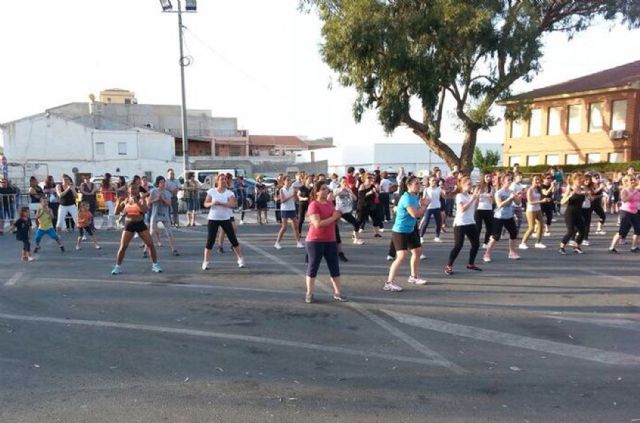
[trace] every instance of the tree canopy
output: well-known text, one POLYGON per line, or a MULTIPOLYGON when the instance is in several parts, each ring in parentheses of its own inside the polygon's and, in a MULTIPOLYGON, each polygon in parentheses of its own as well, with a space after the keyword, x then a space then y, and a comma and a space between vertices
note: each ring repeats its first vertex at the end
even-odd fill
POLYGON ((511 87, 518 80, 530 81, 540 69, 540 60, 543 54, 543 35, 554 32, 565 32, 569 39, 599 20, 619 21, 636 28, 640 22, 640 3, 636 0, 467 0, 301 0, 302 9, 317 11, 323 23, 321 53, 325 62, 336 72, 342 85, 355 88, 357 96, 353 106, 354 117, 358 122, 366 110, 375 108, 379 121, 388 134, 401 125, 408 127, 451 167, 458 165, 464 172, 470 172, 478 131, 494 126, 499 120, 491 114, 491 108, 496 101, 509 96, 511 87), (441 137, 442 118, 445 113, 445 98, 451 98, 455 105, 453 111, 465 134, 461 153, 459 158, 441 137), (411 114, 411 102, 416 99, 422 108, 420 118, 411 114))

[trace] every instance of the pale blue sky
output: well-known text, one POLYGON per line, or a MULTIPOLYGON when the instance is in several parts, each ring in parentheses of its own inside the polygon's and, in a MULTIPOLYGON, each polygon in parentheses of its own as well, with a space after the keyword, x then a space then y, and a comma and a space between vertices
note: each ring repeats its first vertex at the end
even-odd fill
MULTIPOLYGON (((355 95, 352 90, 339 87, 334 76, 322 62, 318 50, 320 42, 320 24, 315 15, 301 14, 297 9, 297 0, 199 0, 199 13, 185 16, 187 49, 194 58, 194 64, 187 69, 187 99, 189 107, 211 109, 215 116, 237 116, 240 126, 256 134, 291 134, 315 137, 332 135, 337 143, 362 143, 387 140, 371 112, 359 126, 354 123, 351 114, 351 105, 355 95)), ((134 90, 140 103, 179 104, 180 96, 176 16, 161 13, 158 0, 24 0, 3 1, 0 17, 0 37, 3 41, 2 63, 0 78, 0 123, 43 111, 47 108, 74 101, 88 101, 88 95, 106 88, 121 88, 134 90)), ((555 35, 547 39, 543 71, 531 84, 517 84, 518 90, 528 90, 640 59, 640 32, 600 25, 568 42, 564 36, 555 35)), ((480 140, 502 142, 503 129, 499 126, 492 131, 481 134, 480 140)), ((454 142, 461 139, 450 122, 445 122, 444 139, 454 142)), ((393 138, 407 142, 418 139, 407 130, 398 130, 393 138)))

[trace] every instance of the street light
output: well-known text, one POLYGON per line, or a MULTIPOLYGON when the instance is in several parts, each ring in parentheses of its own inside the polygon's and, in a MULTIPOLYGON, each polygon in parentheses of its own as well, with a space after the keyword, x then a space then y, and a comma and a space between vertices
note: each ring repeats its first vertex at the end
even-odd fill
POLYGON ((182 10, 182 0, 177 0, 177 10, 173 10, 173 6, 171 0, 159 0, 163 11, 167 13, 178 13, 179 42, 181 85, 181 94, 182 100, 181 109, 182 131, 183 164, 185 176, 189 166, 188 153, 188 139, 187 116, 185 78, 185 73, 184 68, 190 64, 190 59, 184 56, 183 35, 184 27, 182 23, 182 13, 188 12, 194 14, 197 10, 197 0, 186 0, 185 10, 182 10))

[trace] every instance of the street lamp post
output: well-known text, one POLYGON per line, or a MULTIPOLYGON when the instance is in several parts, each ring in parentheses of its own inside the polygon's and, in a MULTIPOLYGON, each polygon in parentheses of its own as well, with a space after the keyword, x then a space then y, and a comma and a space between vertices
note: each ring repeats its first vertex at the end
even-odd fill
POLYGON ((183 33, 182 12, 188 12, 194 13, 197 9, 196 4, 196 0, 185 0, 186 6, 184 11, 182 9, 182 0, 177 0, 177 10, 173 10, 173 6, 170 0, 159 0, 164 13, 177 13, 178 17, 179 41, 180 65, 181 87, 181 115, 183 162, 184 172, 185 178, 189 167, 188 138, 187 112, 186 99, 185 76, 185 67, 190 64, 190 59, 184 56, 183 33))

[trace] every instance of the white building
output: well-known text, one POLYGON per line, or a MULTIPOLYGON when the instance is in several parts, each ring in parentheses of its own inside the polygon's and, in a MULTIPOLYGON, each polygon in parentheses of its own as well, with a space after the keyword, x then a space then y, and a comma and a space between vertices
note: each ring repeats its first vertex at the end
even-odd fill
MULTIPOLYGON (((362 145, 339 145, 334 147, 301 152, 297 154, 296 163, 310 163, 324 161, 328 162, 328 172, 343 175, 349 166, 371 170, 378 168, 383 171, 397 171, 401 165, 409 172, 419 175, 427 172, 437 166, 446 174, 449 170, 445 162, 424 144, 420 143, 407 143, 385 142, 362 145)), ((502 144, 496 143, 484 143, 476 145, 483 151, 492 150, 502 153, 502 144)), ((448 144, 458 155, 462 144, 448 144)))

